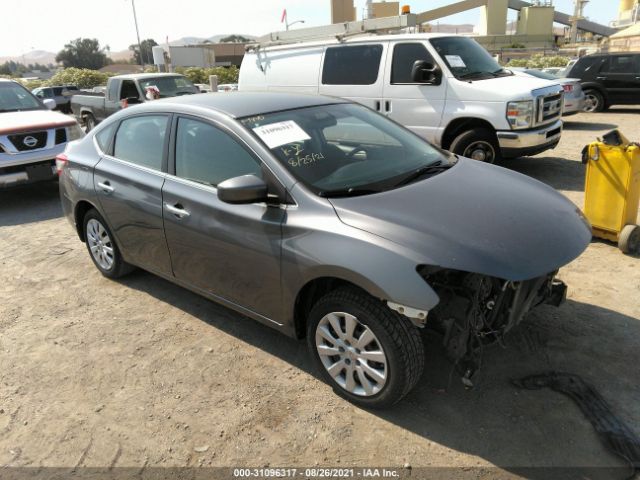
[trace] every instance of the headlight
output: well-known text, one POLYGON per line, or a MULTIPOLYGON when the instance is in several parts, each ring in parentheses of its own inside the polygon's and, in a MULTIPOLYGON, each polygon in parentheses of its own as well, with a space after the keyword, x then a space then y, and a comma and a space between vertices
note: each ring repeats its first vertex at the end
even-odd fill
POLYGON ((67 127, 67 141, 69 142, 83 138, 85 134, 84 133, 78 124, 77 124, 67 127))
POLYGON ((533 100, 526 101, 508 102, 507 107, 507 119, 512 129, 517 129, 530 128, 532 125, 534 112, 533 111, 533 100))

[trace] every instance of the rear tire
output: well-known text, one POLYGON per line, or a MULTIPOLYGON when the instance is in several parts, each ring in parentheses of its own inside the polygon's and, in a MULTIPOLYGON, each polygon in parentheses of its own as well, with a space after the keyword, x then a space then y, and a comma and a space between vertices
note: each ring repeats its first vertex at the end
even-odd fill
POLYGON ((83 222, 83 230, 88 252, 94 264, 101 274, 108 278, 115 279, 123 276, 131 272, 135 268, 123 260, 116 243, 114 237, 106 223, 99 213, 95 209, 91 209, 85 214, 83 222))
POLYGON ((640 253, 640 226, 636 225, 626 225, 622 230, 619 236, 618 246, 621 251, 626 254, 633 254, 640 253))
POLYGON ((449 150, 454 153, 461 156, 488 163, 493 163, 501 159, 500 150, 494 133, 488 129, 484 128, 475 128, 461 133, 451 143, 449 150))
POLYGON ((307 329, 307 343, 313 361, 324 381, 333 387, 336 393, 355 404, 368 408, 385 408, 397 403, 415 386, 422 374, 424 366, 424 347, 418 328, 411 323, 409 319, 394 312, 380 301, 355 288, 339 288, 323 296, 313 307, 309 315, 307 329))
POLYGON ((583 110, 590 113, 593 112, 603 112, 606 108, 605 101, 603 95, 599 91, 595 90, 585 90, 585 106, 583 110))
POLYGON ((85 132, 87 133, 94 129, 96 125, 95 117, 91 114, 86 114, 84 117, 85 128, 85 132))

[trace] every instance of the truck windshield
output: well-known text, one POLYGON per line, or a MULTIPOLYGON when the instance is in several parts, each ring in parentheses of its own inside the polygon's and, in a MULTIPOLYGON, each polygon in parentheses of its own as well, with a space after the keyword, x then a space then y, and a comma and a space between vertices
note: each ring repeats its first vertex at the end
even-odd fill
POLYGON ((350 104, 334 104, 292 110, 249 117, 240 120, 242 124, 267 145, 279 161, 298 179, 318 195, 328 197, 361 195, 389 190, 434 174, 450 166, 455 159, 404 128, 363 106, 350 104))
POLYGON ((443 37, 430 40, 434 48, 456 78, 464 80, 479 80, 501 76, 505 76, 512 75, 512 73, 502 68, 494 58, 479 44, 475 40, 465 37, 443 37))
POLYGON ((180 76, 163 76, 159 77, 153 77, 145 79, 141 79, 139 82, 141 89, 144 92, 147 87, 153 86, 157 87, 160 93, 160 98, 172 97, 191 94, 199 93, 199 90, 187 78, 180 76))
POLYGON ((0 81, 0 112, 22 111, 29 110, 39 110, 44 108, 37 99, 28 91, 20 85, 12 81, 0 81))

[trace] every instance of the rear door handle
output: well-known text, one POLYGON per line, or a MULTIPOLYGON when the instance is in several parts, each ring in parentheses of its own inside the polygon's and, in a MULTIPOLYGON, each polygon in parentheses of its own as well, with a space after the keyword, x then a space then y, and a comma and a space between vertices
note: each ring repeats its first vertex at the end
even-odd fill
POLYGON ((391 102, 387 100, 386 102, 385 100, 385 112, 390 113, 391 111, 391 102))
POLYGON ((99 188, 103 190, 104 192, 108 194, 112 193, 115 189, 111 186, 109 181, 103 181, 105 182, 100 182, 97 184, 99 188))
POLYGON ((164 206, 167 211, 175 215, 176 217, 181 218, 190 216, 190 213, 182 207, 182 205, 178 203, 174 205, 171 205, 167 203, 164 203, 164 206))

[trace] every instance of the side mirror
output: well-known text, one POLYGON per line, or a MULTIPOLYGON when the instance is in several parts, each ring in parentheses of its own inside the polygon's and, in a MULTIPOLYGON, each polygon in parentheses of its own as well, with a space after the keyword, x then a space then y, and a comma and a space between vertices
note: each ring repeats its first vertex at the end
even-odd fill
POLYGON ((436 85, 440 85, 442 78, 442 72, 439 66, 430 62, 420 60, 416 60, 413 65, 411 75, 412 81, 416 83, 436 85))
POLYGON ((225 203, 236 204, 247 204, 266 201, 268 197, 268 191, 267 184, 260 178, 254 175, 244 175, 225 180, 217 185, 217 190, 218 198, 225 203))
POLYGON ((139 97, 127 97, 126 100, 128 105, 140 104, 142 102, 139 97))
POLYGON ((45 99, 44 98, 43 103, 47 109, 51 110, 55 109, 57 105, 55 100, 51 99, 45 99))

